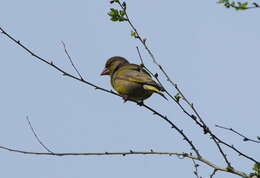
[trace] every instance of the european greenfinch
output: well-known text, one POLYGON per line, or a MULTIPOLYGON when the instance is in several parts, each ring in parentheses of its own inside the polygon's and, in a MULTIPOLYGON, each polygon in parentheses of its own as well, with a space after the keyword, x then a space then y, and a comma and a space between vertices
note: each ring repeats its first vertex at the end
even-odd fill
POLYGON ((125 101, 130 100, 137 102, 141 102, 149 97, 154 93, 156 93, 167 99, 161 92, 161 91, 165 91, 163 87, 154 81, 147 71, 141 66, 136 64, 132 64, 128 62, 125 58, 119 56, 115 56, 108 59, 102 72, 101 75, 110 75, 110 81, 113 88, 122 96, 125 101))

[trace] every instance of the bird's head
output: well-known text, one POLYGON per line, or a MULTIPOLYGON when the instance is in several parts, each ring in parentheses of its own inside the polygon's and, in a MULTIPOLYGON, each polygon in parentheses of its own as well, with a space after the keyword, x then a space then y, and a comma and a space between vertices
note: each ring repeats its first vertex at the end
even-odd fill
POLYGON ((115 69, 116 69, 121 65, 128 64, 129 62, 124 58, 119 56, 115 56, 113 57, 112 57, 108 59, 102 72, 101 75, 111 75, 115 69))

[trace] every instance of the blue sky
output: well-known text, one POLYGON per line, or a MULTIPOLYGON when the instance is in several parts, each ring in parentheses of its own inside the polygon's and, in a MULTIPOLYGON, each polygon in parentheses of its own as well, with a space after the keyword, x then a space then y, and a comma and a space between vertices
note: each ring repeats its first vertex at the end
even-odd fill
MULTIPOLYGON (((241 138, 227 131, 215 128, 215 124, 231 127, 252 138, 259 136, 259 101, 260 97, 259 70, 259 30, 259 9, 238 12, 231 9, 227 9, 213 1, 162 1, 127 1, 128 13, 141 35, 147 38, 147 43, 160 63, 185 94, 194 104, 205 121, 214 132, 226 141, 236 146, 242 151, 259 160, 260 150, 257 144, 243 142, 241 138)), ((77 152, 134 151, 148 151, 152 149, 156 151, 190 152, 190 148, 180 135, 161 119, 133 103, 123 103, 122 99, 113 95, 96 90, 84 84, 67 77, 34 58, 4 36, 0 34, 0 79, 1 83, 0 102, 0 145, 30 151, 45 151, 37 142, 26 121, 28 115, 35 130, 45 145, 55 152, 77 152)), ((139 46, 146 65, 154 72, 158 72, 161 79, 171 94, 177 94, 163 76, 137 40, 130 36, 130 28, 126 23, 112 23, 106 14, 112 6, 108 1, 34 1, 30 0, 22 1, 3 1, 0 8, 1 26, 8 32, 40 56, 52 61, 69 72, 74 72, 64 52, 61 41, 65 42, 72 58, 85 79, 106 88, 111 89, 109 78, 100 76, 106 60, 115 55, 123 56, 133 63, 140 63, 136 48, 139 46)), ((25 155, 0 150, 1 161, 1 177, 60 178, 78 177, 151 177, 192 177, 194 168, 191 160, 165 156, 128 156, 60 157, 25 155)), ((205 158, 221 166, 226 166, 212 141, 171 101, 167 102, 158 95, 154 95, 145 102, 160 111, 181 128, 191 138, 205 158)), ((250 173, 253 163, 224 147, 223 148, 235 168, 250 173)), ((199 172, 202 177, 209 177, 212 170, 200 162, 199 172)), ((238 177, 225 173, 218 172, 215 177, 226 178, 238 177)))

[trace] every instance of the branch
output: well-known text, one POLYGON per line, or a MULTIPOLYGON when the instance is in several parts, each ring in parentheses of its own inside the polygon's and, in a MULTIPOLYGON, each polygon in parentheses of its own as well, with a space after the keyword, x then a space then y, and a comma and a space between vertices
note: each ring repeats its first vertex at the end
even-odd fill
POLYGON ((198 171, 199 164, 196 163, 194 159, 192 159, 192 161, 194 165, 195 170, 194 173, 197 178, 203 178, 199 176, 198 171))
POLYGON ((216 173, 218 170, 216 169, 215 168, 210 176, 210 178, 214 178, 213 177, 216 173))
POLYGON ((28 116, 26 118, 30 128, 37 140, 42 147, 50 153, 54 154, 53 153, 53 152, 45 146, 41 140, 40 140, 35 131, 31 124, 31 123, 28 116))
POLYGON ((235 130, 231 128, 223 127, 225 126, 215 125, 217 127, 223 129, 228 130, 242 137, 244 139, 242 140, 246 142, 247 141, 255 142, 256 143, 260 143, 260 141, 251 139, 247 137, 235 130))
POLYGON ((174 152, 164 152, 154 151, 152 150, 148 152, 146 151, 134 151, 130 150, 129 152, 98 152, 78 153, 58 153, 40 152, 36 152, 20 150, 2 146, 0 146, 0 149, 7 150, 7 151, 19 153, 29 155, 36 155, 55 156, 108 156, 117 155, 121 156, 134 155, 166 155, 170 156, 174 155, 179 157, 188 158, 195 160, 197 160, 217 170, 221 171, 228 172, 238 175, 242 177, 249 178, 249 174, 248 176, 246 173, 239 171, 235 169, 229 170, 228 168, 220 167, 209 161, 201 157, 195 156, 191 155, 193 154, 174 152))
POLYGON ((61 41, 63 45, 64 49, 65 52, 71 64, 77 73, 80 78, 83 79, 83 78, 80 73, 79 71, 75 66, 68 52, 67 52, 65 43, 62 41, 61 41))

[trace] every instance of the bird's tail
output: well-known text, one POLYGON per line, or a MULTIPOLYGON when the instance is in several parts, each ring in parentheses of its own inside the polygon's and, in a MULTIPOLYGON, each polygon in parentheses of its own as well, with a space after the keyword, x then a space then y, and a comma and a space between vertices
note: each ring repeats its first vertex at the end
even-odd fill
POLYGON ((149 90, 154 92, 160 95, 165 99, 168 100, 163 93, 160 92, 160 90, 153 86, 149 85, 145 85, 147 84, 143 85, 143 87, 145 90, 149 90))

